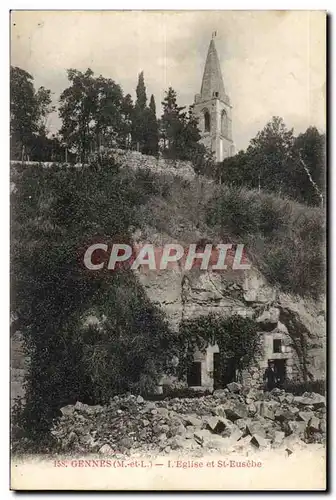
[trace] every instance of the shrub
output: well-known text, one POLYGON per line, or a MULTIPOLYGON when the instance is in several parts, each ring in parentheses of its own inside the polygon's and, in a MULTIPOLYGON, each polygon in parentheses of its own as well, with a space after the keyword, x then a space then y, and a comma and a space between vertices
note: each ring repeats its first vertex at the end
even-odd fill
POLYGON ((134 274, 127 270, 112 273, 104 270, 100 273, 89 271, 82 265, 83 253, 89 243, 97 240, 109 243, 116 240, 130 242, 129 226, 136 218, 139 206, 147 196, 148 183, 140 184, 140 190, 131 173, 112 168, 102 169, 91 166, 79 169, 58 167, 47 169, 33 167, 14 171, 12 179, 16 187, 12 195, 11 258, 12 309, 18 317, 18 327, 22 332, 25 345, 30 355, 30 367, 27 380, 26 403, 19 420, 30 436, 40 441, 60 407, 78 400, 89 403, 106 403, 111 395, 128 390, 137 393, 152 390, 174 351, 174 343, 167 324, 161 312, 149 302, 134 274), (96 318, 107 318, 96 325, 86 326, 86 320, 89 310, 96 318))
POLYGON ((209 315, 183 321, 180 327, 180 355, 179 372, 180 376, 185 375, 192 361, 195 350, 205 351, 208 345, 218 344, 221 364, 223 367, 229 359, 231 361, 234 369, 240 371, 249 366, 252 361, 260 352, 260 338, 258 326, 254 320, 237 315, 222 318, 220 315, 210 314, 209 315))

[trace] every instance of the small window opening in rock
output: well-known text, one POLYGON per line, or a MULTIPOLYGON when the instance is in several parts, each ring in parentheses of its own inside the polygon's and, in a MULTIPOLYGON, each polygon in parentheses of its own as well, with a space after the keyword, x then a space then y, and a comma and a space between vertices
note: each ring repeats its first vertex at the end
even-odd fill
POLYGON ((276 353, 281 353, 282 351, 282 343, 281 339, 273 339, 273 352, 276 353))

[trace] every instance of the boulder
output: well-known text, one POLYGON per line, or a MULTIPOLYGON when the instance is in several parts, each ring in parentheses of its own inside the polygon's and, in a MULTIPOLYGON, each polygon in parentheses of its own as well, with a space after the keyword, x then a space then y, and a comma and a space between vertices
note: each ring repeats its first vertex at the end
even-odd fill
POLYGON ((307 423, 308 423, 311 418, 314 417, 314 413, 311 411, 299 411, 298 414, 299 420, 303 421, 307 423))
POLYGON ((191 425, 197 427, 202 427, 203 423, 202 419, 196 417, 191 415, 187 415, 184 420, 187 425, 191 425))
POLYGON ((281 445, 281 448, 283 448, 288 452, 286 453, 291 454, 298 450, 302 450, 302 449, 306 448, 306 443, 305 443, 299 438, 300 437, 295 435, 291 435, 286 437, 285 437, 281 445))
POLYGON ((232 401, 230 401, 230 404, 226 404, 224 408, 226 417, 233 422, 239 419, 248 417, 248 411, 247 407, 243 403, 232 401))
POLYGON ((320 420, 316 417, 314 416, 309 420, 308 425, 308 430, 312 432, 319 432, 320 430, 320 420))
POLYGON ((145 407, 144 410, 146 412, 151 412, 151 411, 156 409, 156 406, 154 402, 147 402, 145 407))
POLYGON ((104 455, 111 455, 113 454, 113 450, 109 444, 104 444, 99 450, 99 454, 104 455))
POLYGON ((216 427, 218 423, 220 420, 218 417, 214 416, 212 417, 208 417, 204 419, 207 427, 214 432, 215 432, 216 427))
POLYGON ((212 432, 216 434, 220 434, 227 428, 228 424, 228 423, 227 419, 220 417, 208 417, 206 420, 206 425, 212 432))
POLYGON ((325 433, 326 433, 326 420, 324 419, 322 419, 319 424, 319 428, 320 432, 325 433))
POLYGON ((261 448, 265 448, 268 446, 269 442, 268 440, 261 436, 257 434, 254 434, 251 439, 251 441, 250 441, 252 445, 260 449, 261 448))
POLYGON ((289 393, 288 392, 285 396, 285 397, 284 401, 288 404, 292 404, 294 399, 294 395, 289 393))
POLYGON ((162 407, 158 407, 160 408, 157 408, 157 413, 162 419, 162 417, 167 418, 169 416, 169 412, 168 409, 162 407))
POLYGON ((275 447, 280 446, 285 437, 285 433, 281 431, 275 431, 274 437, 272 441, 273 441, 273 444, 275 447))
POLYGON ((239 419, 235 421, 235 424, 240 430, 245 431, 247 426, 251 423, 250 419, 239 419))
POLYGON ((235 443, 243 437, 243 432, 235 426, 230 429, 230 435, 226 437, 228 437, 228 442, 231 444, 235 443))
POLYGON ((175 436, 169 440, 169 444, 172 450, 176 450, 186 448, 187 446, 186 439, 181 436, 175 436))
POLYGON ((197 430, 194 434, 194 438, 197 443, 201 445, 206 441, 209 441, 212 437, 212 436, 209 430, 204 429, 202 430, 197 430))
POLYGON ((262 436, 260 437, 266 438, 266 432, 262 425, 259 421, 251 421, 246 427, 246 432, 252 436, 255 435, 262 436))
POLYGON ((75 406, 71 405, 67 405, 67 406, 61 408, 60 410, 63 416, 69 416, 74 414, 75 410, 75 406))
POLYGON ((253 403, 252 403, 248 405, 248 414, 253 417, 257 412, 257 408, 255 404, 253 403))
POLYGON ((305 421, 289 421, 288 424, 288 428, 290 429, 290 433, 292 433, 299 436, 302 436, 306 430, 307 424, 305 421))
POLYGON ((262 402, 262 403, 260 406, 260 416, 267 418, 271 420, 275 420, 275 415, 274 411, 270 405, 266 402, 262 402))
POLYGON ((226 387, 225 389, 220 389, 216 390, 213 392, 213 396, 218 399, 221 399, 226 400, 228 395, 229 391, 226 387))
POLYGON ((242 385, 236 382, 232 382, 227 385, 227 387, 231 393, 239 393, 241 391, 242 387, 242 385))
POLYGON ((312 404, 314 408, 314 409, 325 408, 326 406, 326 400, 325 396, 322 395, 317 393, 312 393, 312 397, 313 401, 312 404))
POLYGON ((296 417, 294 412, 288 409, 282 408, 277 408, 275 412, 275 420, 282 422, 292 420, 294 420, 296 417))

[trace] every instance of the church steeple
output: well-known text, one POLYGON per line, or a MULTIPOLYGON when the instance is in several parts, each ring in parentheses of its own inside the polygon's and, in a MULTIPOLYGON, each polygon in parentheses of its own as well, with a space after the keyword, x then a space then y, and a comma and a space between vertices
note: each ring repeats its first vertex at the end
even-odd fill
POLYGON ((234 148, 232 138, 232 108, 230 100, 225 91, 221 68, 214 40, 214 33, 210 42, 206 59, 201 87, 201 92, 195 96, 195 102, 193 107, 195 116, 198 118, 200 131, 202 137, 201 142, 211 151, 212 151, 217 162, 221 162, 225 158, 234 155, 234 148))
POLYGON ((221 69, 218 56, 215 45, 214 38, 212 38, 209 47, 204 70, 201 88, 201 100, 207 100, 211 99, 215 96, 220 98, 224 100, 225 92, 221 69))

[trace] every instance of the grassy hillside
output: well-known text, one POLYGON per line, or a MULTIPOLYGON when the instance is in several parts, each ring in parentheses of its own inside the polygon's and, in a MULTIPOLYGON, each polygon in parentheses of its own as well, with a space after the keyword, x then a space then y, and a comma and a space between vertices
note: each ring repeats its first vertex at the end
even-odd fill
MULTIPOLYGON (((146 234, 147 227, 161 235, 161 241, 177 240, 183 244, 195 243, 201 238, 208 238, 213 242, 243 243, 252 262, 272 283, 284 291, 316 297, 325 291, 325 214, 320 208, 313 208, 267 193, 215 184, 202 177, 190 181, 171 175, 156 175, 147 170, 119 169, 112 166, 104 166, 104 170, 92 167, 83 172, 77 169, 66 169, 56 166, 51 169, 44 169, 36 167, 13 169, 12 181, 16 184, 16 191, 13 196, 20 205, 20 211, 25 217, 20 232, 28 242, 34 237, 66 236, 66 232, 80 234, 81 228, 87 240, 99 233, 115 241, 115 233, 129 239, 131 232, 138 227, 146 234), (61 213, 62 227, 55 223, 55 212, 61 213)), ((14 238, 16 233, 17 217, 14 213, 14 238)))
POLYGON ((180 178, 169 176, 156 177, 149 172, 141 172, 131 173, 141 192, 145 191, 146 199, 137 215, 137 225, 145 230, 147 225, 165 235, 165 239, 175 239, 183 243, 195 243, 201 238, 206 238, 215 243, 219 242, 244 243, 247 252, 254 265, 268 278, 269 282, 284 291, 306 296, 316 297, 325 292, 325 215, 321 209, 308 207, 285 198, 280 198, 272 194, 223 185, 216 185, 201 177, 191 181, 186 181, 180 178))

